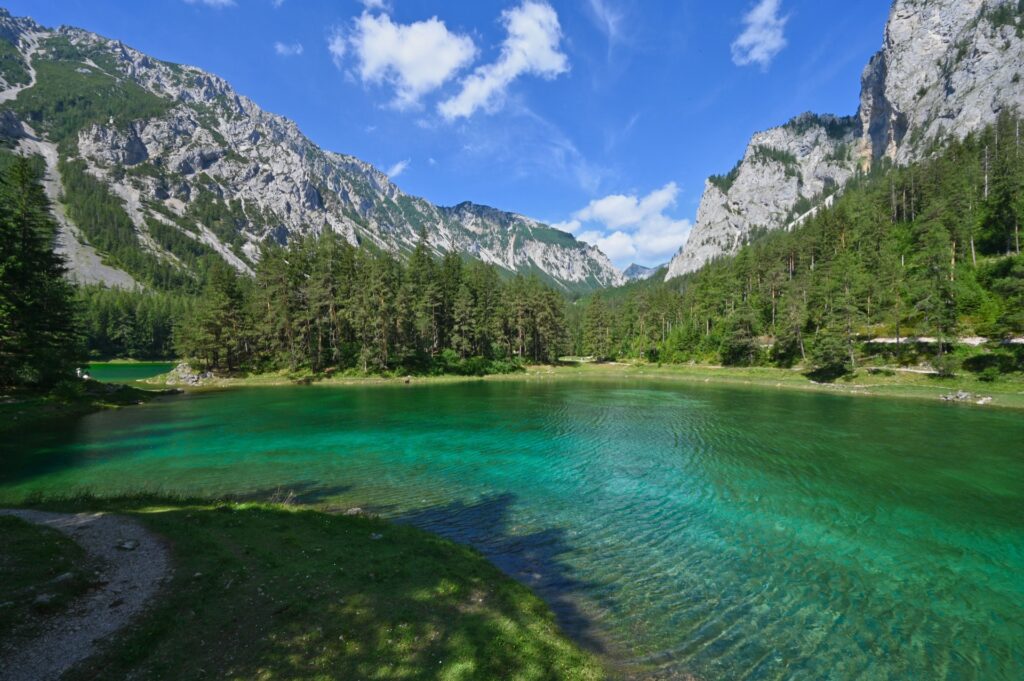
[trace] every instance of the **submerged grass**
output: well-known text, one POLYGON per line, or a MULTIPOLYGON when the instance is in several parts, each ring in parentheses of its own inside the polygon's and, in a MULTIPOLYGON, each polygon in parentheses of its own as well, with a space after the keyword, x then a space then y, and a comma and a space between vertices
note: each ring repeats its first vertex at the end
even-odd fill
POLYGON ((476 552, 421 531, 370 517, 331 514, 311 507, 264 503, 193 501, 140 496, 108 499, 86 497, 31 503, 53 511, 98 510, 133 516, 171 542, 175 574, 156 605, 134 626, 99 655, 71 674, 71 679, 141 678, 316 679, 598 679, 602 672, 595 659, 577 648, 559 632, 550 610, 525 587, 506 576, 476 552))
POLYGON ((145 403, 159 396, 173 391, 145 390, 123 385, 112 385, 90 380, 83 381, 73 380, 47 392, 22 390, 0 395, 0 435, 14 431, 43 426, 49 421, 70 417, 80 416, 103 409, 117 408, 145 403))

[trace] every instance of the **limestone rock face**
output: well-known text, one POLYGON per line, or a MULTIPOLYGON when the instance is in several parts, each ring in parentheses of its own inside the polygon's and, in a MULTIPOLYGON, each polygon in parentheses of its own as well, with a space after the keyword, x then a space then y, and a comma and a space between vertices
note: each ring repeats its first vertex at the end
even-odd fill
MULTIPOLYGON (((58 144, 66 160, 79 161, 121 201, 134 224, 139 247, 178 267, 188 268, 152 234, 154 223, 179 230, 184 236, 207 245, 240 271, 251 272, 263 241, 285 242, 291 237, 331 230, 355 245, 376 247, 400 256, 411 251, 425 233, 428 246, 438 254, 456 252, 474 256, 512 272, 537 273, 553 285, 572 291, 621 284, 622 276, 601 251, 526 217, 468 203, 446 209, 405 193, 382 172, 355 157, 323 150, 303 135, 292 121, 264 111, 220 78, 196 68, 162 62, 118 42, 73 27, 50 30, 0 11, 0 38, 15 46, 32 78, 21 77, 22 69, 10 69, 10 80, 26 81, 15 86, 0 72, 0 137, 12 124, 9 118, 27 89, 35 86, 43 62, 60 65, 66 74, 114 86, 130 82, 164 103, 162 114, 131 120, 98 120, 79 129, 72 144, 58 144), (208 220, 211 205, 227 218, 216 226, 208 220)), ((39 128, 40 142, 53 144, 47 130, 39 128)))
POLYGON ((860 109, 856 117, 844 118, 806 114, 781 127, 754 136, 742 161, 729 176, 709 180, 691 236, 670 263, 667 279, 694 272, 713 259, 733 253, 761 230, 781 229, 798 223, 817 207, 825 204, 858 169, 865 169, 884 157, 902 165, 922 158, 931 143, 953 136, 961 138, 995 121, 1002 110, 1024 107, 1024 17, 1018 0, 894 0, 886 28, 883 46, 863 71, 860 109), (791 154, 765 153, 764 147, 791 154))
POLYGON ((758 230, 771 230, 788 224, 842 186, 853 176, 856 166, 854 152, 859 135, 858 119, 804 114, 783 126, 757 134, 753 137, 743 158, 730 174, 709 179, 698 211, 696 224, 685 246, 671 261, 667 275, 669 279, 698 270, 716 257, 736 252, 758 230))
POLYGON ((897 0, 891 11, 882 48, 864 71, 860 115, 863 128, 862 156, 876 158, 887 157, 901 164, 920 158, 929 142, 951 136, 960 138, 996 120, 999 112, 1024 105, 1024 25, 1018 0, 897 0))

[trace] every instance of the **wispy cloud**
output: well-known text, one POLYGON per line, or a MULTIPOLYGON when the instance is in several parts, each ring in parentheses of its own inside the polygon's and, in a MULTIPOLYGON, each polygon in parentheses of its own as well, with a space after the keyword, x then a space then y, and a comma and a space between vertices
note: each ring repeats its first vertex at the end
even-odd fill
POLYGON ((409 167, 411 163, 411 159, 404 159, 391 166, 386 172, 387 176, 392 180, 394 180, 404 173, 409 167))
POLYGON ((235 6, 236 4, 235 0, 184 0, 187 4, 196 5, 203 5, 215 8, 223 8, 235 6))
POLYGON ((341 66, 349 49, 356 57, 358 74, 362 81, 369 84, 388 84, 394 88, 396 94, 391 104, 400 110, 417 106, 422 96, 440 87, 473 61, 476 54, 475 44, 470 37, 449 31, 444 22, 435 17, 410 24, 397 24, 386 14, 375 15, 367 11, 355 19, 351 32, 336 31, 328 38, 328 48, 337 64, 341 66))
POLYGON ((600 31, 605 35, 609 43, 609 47, 613 46, 621 41, 624 17, 623 12, 615 7, 610 0, 588 0, 588 4, 592 18, 600 31))
POLYGON ((580 190, 589 195, 594 195, 611 174, 611 170, 589 160, 565 131, 524 104, 519 97, 510 96, 505 109, 496 117, 475 117, 451 127, 438 120, 438 129, 457 139, 459 152, 455 162, 459 165, 491 173, 495 167, 501 167, 508 177, 531 182, 542 176, 546 181, 580 190))
POLYGON ((763 69, 767 69, 777 54, 788 45, 784 33, 789 17, 780 16, 781 0, 760 0, 743 19, 745 30, 731 45, 733 63, 739 66, 758 64, 763 69))
POLYGON ((276 54, 283 57, 299 56, 303 54, 304 48, 302 44, 297 42, 295 43, 288 44, 278 41, 280 42, 275 42, 274 47, 276 54))
POLYGON ((445 119, 450 121, 471 116, 481 108, 492 111, 501 107, 508 86, 522 75, 529 74, 552 79, 569 70, 568 57, 560 51, 562 32, 557 13, 548 3, 531 0, 526 0, 520 5, 501 14, 508 35, 503 42, 501 55, 497 61, 479 67, 461 83, 461 91, 455 96, 441 103, 438 110, 445 119))
POLYGON ((649 265, 660 264, 670 258, 686 240, 692 225, 688 220, 676 220, 665 213, 676 204, 680 188, 672 181, 663 187, 641 197, 635 194, 613 194, 590 202, 587 206, 573 214, 571 219, 552 226, 576 234, 578 239, 597 246, 619 265, 623 266, 634 260, 649 265))

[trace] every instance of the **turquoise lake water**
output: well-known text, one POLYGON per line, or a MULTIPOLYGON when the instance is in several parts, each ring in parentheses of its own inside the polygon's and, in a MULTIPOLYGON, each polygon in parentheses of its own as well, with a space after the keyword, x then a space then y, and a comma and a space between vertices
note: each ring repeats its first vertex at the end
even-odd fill
POLYGON ((1024 414, 951 405, 765 390, 648 383, 566 381, 344 388, 315 387, 241 390, 163 398, 145 406, 99 413, 0 444, 0 498, 84 488, 105 492, 146 489, 190 493, 268 494, 291 490, 307 501, 364 507, 474 546, 546 598, 572 636, 632 669, 668 679, 685 672, 705 679, 1024 679, 1024 414))
POLYGON ((175 367, 175 363, 159 362, 133 362, 129 363, 92 363, 88 370, 91 377, 97 381, 112 383, 130 383, 147 379, 170 371, 175 367))

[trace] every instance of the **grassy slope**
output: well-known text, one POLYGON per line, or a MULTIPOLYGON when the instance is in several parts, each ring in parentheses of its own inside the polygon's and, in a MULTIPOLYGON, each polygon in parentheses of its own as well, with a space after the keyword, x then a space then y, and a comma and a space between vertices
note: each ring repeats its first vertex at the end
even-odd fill
MULTIPOLYGON (((458 376, 412 377, 410 383, 453 383, 482 380, 493 381, 524 381, 574 379, 607 379, 632 381, 663 380, 696 383, 730 384, 846 394, 858 396, 883 396, 937 401, 946 395, 962 390, 973 394, 992 398, 990 406, 1024 409, 1024 377, 1017 374, 1006 375, 994 382, 983 382, 967 372, 950 379, 915 373, 894 371, 871 372, 865 369, 858 370, 853 377, 827 384, 815 383, 800 371, 767 367, 739 368, 704 365, 655 365, 639 363, 584 364, 556 366, 534 366, 521 373, 488 376, 483 378, 458 376)), ((338 376, 333 378, 315 378, 305 373, 280 372, 243 377, 216 378, 206 382, 200 389, 285 386, 311 382, 316 385, 331 387, 362 385, 404 385, 404 378, 338 376)), ((154 386, 162 385, 162 376, 150 380, 154 386)))
POLYGON ((477 553, 415 529, 365 517, 332 515, 305 507, 249 503, 188 502, 135 498, 114 500, 83 499, 42 504, 52 510, 105 510, 133 516, 172 542, 175 575, 158 604, 124 636, 71 677, 81 679, 134 678, 328 679, 600 679, 599 665, 560 634, 548 608, 525 587, 504 575, 477 553))
POLYGON ((978 396, 992 397, 991 406, 1024 409, 1024 376, 1009 375, 996 382, 986 383, 968 374, 946 379, 935 376, 908 372, 871 372, 865 369, 858 370, 854 376, 831 383, 816 383, 799 370, 764 367, 739 368, 704 365, 678 365, 620 364, 595 365, 590 364, 574 367, 556 368, 548 372, 548 376, 572 376, 591 378, 612 378, 626 380, 670 380, 682 382, 728 384, 846 394, 854 396, 879 396, 937 401, 946 395, 962 390, 978 396))
POLYGON ((32 634, 39 617, 59 612, 89 588, 91 575, 84 551, 74 542, 55 530, 34 525, 16 518, 0 516, 0 593, 0 647, 9 644, 16 644, 19 639, 32 634))

